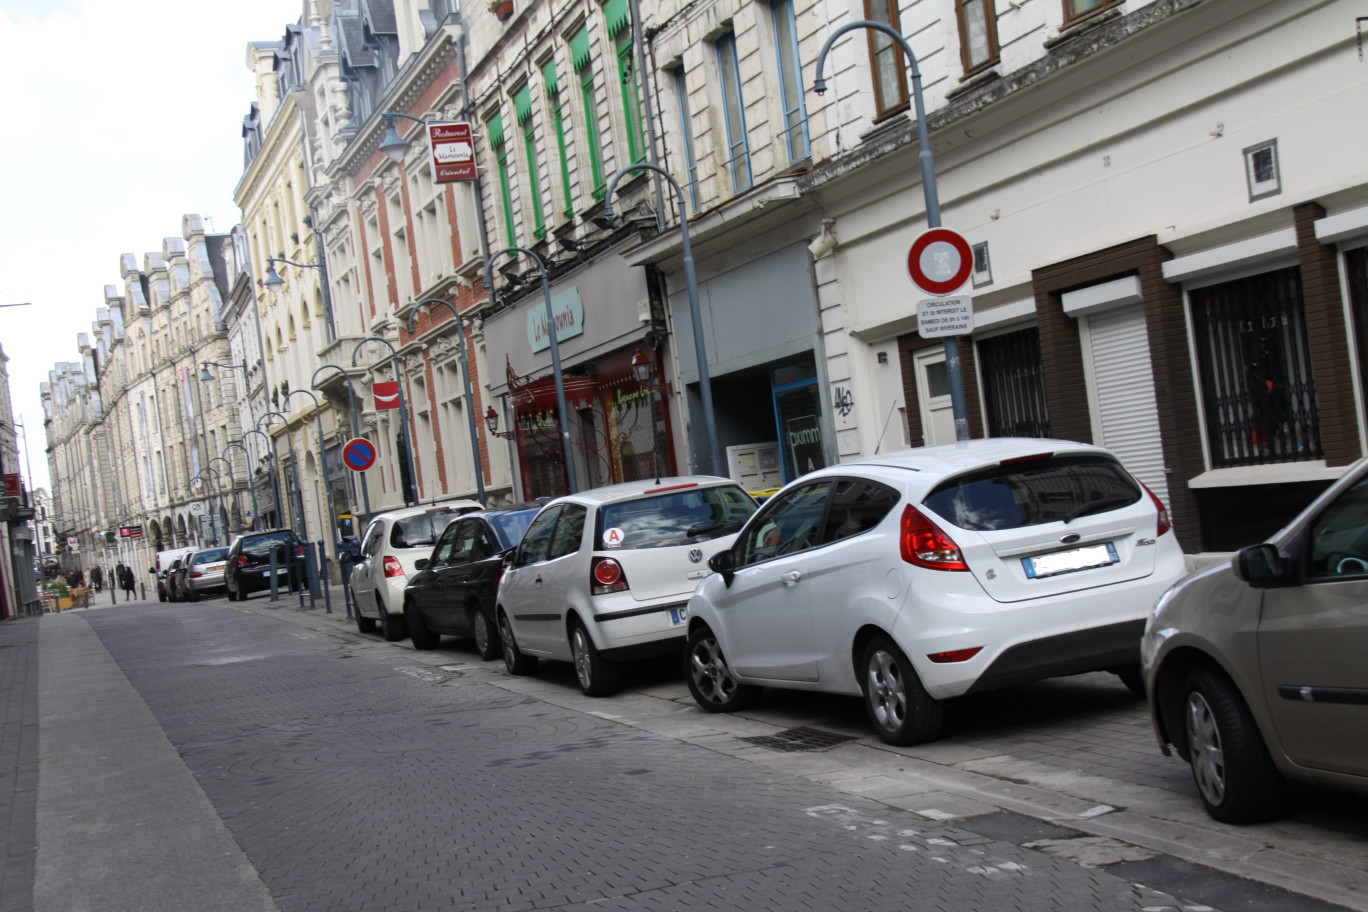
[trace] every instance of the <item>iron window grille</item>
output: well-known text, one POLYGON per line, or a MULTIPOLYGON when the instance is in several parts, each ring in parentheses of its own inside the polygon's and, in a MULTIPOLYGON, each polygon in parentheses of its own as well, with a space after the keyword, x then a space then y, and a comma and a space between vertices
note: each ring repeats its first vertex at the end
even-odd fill
POLYGON ((1051 428, 1045 394, 1042 359, 1037 327, 1024 329, 977 341, 977 355, 984 389, 989 435, 995 436, 1049 437, 1051 428))
POLYGON ((1317 459, 1322 456, 1316 395, 1299 270, 1294 266, 1189 292, 1211 463, 1215 468, 1317 459))

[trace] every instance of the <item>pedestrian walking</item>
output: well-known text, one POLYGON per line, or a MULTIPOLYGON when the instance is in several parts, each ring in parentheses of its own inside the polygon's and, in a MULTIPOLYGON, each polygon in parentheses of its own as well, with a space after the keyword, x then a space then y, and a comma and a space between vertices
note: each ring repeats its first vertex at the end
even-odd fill
POLYGON ((135 575, 131 567, 124 567, 123 571, 122 586, 125 592, 126 600, 132 601, 136 585, 135 575))
POLYGON ((90 575, 90 579, 93 587, 96 593, 102 592, 103 574, 102 568, 97 564, 92 569, 90 575))

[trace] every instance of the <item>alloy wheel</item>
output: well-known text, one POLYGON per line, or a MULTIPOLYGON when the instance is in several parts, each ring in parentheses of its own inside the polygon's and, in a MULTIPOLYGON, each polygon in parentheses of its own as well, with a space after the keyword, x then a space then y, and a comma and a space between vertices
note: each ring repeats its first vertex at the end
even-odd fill
POLYGON ((866 670, 870 708, 880 725, 889 731, 899 730, 907 718, 907 703, 906 686, 895 658, 887 651, 879 649, 870 656, 866 670))
POLYGON ((593 646, 588 640, 588 636, 583 627, 576 625, 572 633, 571 644, 576 674, 582 688, 588 690, 592 688, 594 682, 591 651, 593 646))
POLYGON ((738 684, 725 660, 715 638, 710 635, 696 642, 690 654, 689 668, 692 679, 699 693, 711 702, 717 704, 725 703, 736 695, 738 684))
POLYGON ((1220 735, 1212 709, 1203 694, 1194 690, 1188 694, 1185 721, 1194 778, 1203 795, 1211 805, 1218 806, 1223 802, 1226 789, 1226 765, 1220 735))

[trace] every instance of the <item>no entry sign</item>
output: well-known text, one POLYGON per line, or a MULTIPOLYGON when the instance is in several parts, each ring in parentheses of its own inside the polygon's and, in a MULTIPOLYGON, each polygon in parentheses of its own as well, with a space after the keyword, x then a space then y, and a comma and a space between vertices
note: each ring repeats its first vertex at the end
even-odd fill
POLYGON ((913 242, 908 255, 908 272, 915 286, 926 294, 938 297, 949 295, 961 288, 972 273, 973 259, 970 246, 963 236, 950 229, 939 227, 926 230, 913 242))
POLYGON ((373 445, 366 438, 353 438, 344 445, 343 452, 343 461, 348 468, 358 472, 366 470, 374 464, 376 457, 376 451, 373 445))

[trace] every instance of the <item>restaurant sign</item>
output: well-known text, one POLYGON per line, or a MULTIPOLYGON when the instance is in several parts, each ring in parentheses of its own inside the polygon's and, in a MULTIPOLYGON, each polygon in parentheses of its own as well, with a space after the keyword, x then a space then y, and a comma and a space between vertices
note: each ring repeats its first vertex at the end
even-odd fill
MULTIPOLYGON (((554 316, 558 343, 583 333, 584 316, 583 305, 576 287, 551 297, 552 312, 554 316)), ((537 304, 529 308, 527 315, 527 334, 531 351, 535 353, 549 348, 550 342, 544 298, 537 298, 537 304)))

